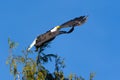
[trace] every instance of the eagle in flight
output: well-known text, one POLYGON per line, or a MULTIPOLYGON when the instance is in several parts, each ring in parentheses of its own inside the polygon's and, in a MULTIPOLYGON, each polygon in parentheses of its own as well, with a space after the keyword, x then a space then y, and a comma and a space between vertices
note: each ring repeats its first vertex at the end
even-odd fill
POLYGON ((74 27, 79 26, 86 22, 88 16, 82 16, 75 18, 67 22, 66 22, 59 26, 57 26, 43 34, 40 35, 36 38, 35 39, 32 43, 27 49, 28 52, 34 45, 36 47, 36 51, 38 51, 38 49, 42 47, 47 43, 55 39, 55 37, 61 34, 66 34, 71 33, 74 29, 74 27), (72 28, 68 31, 61 31, 60 29, 64 28, 68 28, 66 27, 70 27, 72 28))

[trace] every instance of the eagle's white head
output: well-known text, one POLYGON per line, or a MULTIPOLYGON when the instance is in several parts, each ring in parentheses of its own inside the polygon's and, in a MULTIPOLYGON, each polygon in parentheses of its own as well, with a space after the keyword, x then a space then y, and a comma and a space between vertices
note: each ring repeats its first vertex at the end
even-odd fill
POLYGON ((60 26, 57 26, 55 27, 51 30, 49 31, 54 32, 60 29, 60 26))

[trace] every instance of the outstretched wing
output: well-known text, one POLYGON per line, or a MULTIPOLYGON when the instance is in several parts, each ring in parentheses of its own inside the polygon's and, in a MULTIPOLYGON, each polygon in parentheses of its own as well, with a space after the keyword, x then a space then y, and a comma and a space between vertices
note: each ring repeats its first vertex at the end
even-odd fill
POLYGON ((86 22, 88 16, 81 16, 79 17, 78 17, 67 22, 61 25, 60 24, 60 28, 72 27, 79 26, 84 23, 86 22))
POLYGON ((32 43, 28 48, 27 50, 29 51, 34 45, 36 48, 36 50, 40 47, 44 46, 45 44, 53 40, 57 35, 62 34, 66 34, 67 32, 67 34, 72 32, 73 31, 75 26, 79 26, 84 23, 85 23, 86 19, 87 21, 87 16, 81 16, 77 18, 76 18, 65 23, 59 26, 54 27, 53 29, 48 31, 45 33, 38 36, 32 43), (72 27, 68 32, 66 31, 60 31, 61 28, 66 28, 67 27, 72 27))

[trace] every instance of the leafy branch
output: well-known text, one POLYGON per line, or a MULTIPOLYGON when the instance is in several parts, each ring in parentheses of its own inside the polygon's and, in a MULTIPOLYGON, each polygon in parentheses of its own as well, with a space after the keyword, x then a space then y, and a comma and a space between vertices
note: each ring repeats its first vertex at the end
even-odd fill
MULTIPOLYGON (((11 53, 13 53, 13 49, 15 49, 18 44, 18 43, 12 41, 10 40, 12 39, 8 38, 9 49, 9 53, 11 54, 8 58, 6 62, 10 67, 10 71, 14 76, 14 80, 86 80, 80 76, 81 77, 75 76, 77 75, 70 74, 68 78, 67 79, 64 75, 63 68, 65 68, 65 66, 64 59, 59 56, 55 54, 48 54, 44 53, 45 48, 46 48, 49 43, 39 49, 40 50, 37 54, 37 55, 38 56, 30 57, 29 54, 33 53, 32 55, 36 54, 36 53, 32 52, 34 51, 28 51, 24 50, 21 52, 25 55, 20 56, 16 56, 11 53), (44 63, 45 64, 49 63, 49 61, 53 61, 54 58, 55 62, 55 67, 54 72, 51 73, 48 69, 44 67, 44 63), (23 71, 19 70, 20 69, 19 65, 22 65, 22 70, 23 71), (20 75, 21 74, 23 75, 20 75)), ((95 74, 93 73, 91 73, 90 76, 90 80, 93 80, 95 74)))

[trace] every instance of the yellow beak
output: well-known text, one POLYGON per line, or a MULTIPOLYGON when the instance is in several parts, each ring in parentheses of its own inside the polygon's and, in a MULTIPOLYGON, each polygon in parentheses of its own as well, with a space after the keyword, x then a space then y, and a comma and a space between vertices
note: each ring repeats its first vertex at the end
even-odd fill
POLYGON ((57 29, 60 29, 62 27, 60 26, 56 26, 57 29))

